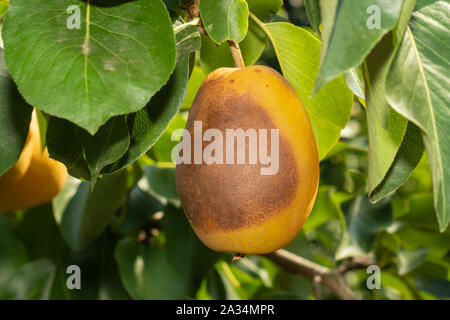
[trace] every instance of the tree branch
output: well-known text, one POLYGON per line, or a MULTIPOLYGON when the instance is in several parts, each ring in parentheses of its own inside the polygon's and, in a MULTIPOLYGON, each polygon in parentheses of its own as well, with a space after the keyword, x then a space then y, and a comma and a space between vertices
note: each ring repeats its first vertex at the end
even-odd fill
POLYGON ((356 300, 357 298, 347 284, 344 279, 343 273, 349 270, 349 269, 343 267, 332 270, 289 252, 283 249, 280 249, 265 256, 282 266, 287 270, 294 273, 302 274, 312 280, 315 285, 315 292, 316 298, 321 298, 318 290, 317 289, 317 284, 319 283, 326 287, 335 295, 339 298, 345 300, 356 300))
POLYGON ((189 16, 190 20, 192 20, 196 18, 200 18, 197 24, 197 28, 201 34, 207 35, 206 30, 205 30, 199 13, 198 4, 199 0, 184 0, 184 8, 189 11, 189 16))

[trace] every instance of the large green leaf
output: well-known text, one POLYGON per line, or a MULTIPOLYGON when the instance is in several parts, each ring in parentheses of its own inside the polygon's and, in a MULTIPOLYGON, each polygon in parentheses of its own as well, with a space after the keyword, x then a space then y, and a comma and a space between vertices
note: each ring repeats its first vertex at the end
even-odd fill
POLYGON ((47 1, 31 0, 12 0, 10 5, 2 32, 5 45, 5 56, 7 65, 24 98, 37 108, 55 116, 70 120, 93 134, 103 124, 112 116, 138 111, 144 107, 149 100, 165 83, 174 69, 176 54, 174 37, 168 13, 161 0, 140 0, 123 2, 119 5, 99 6, 94 1, 70 0, 47 1), (77 14, 77 7, 81 15, 79 28, 68 28, 77 14), (74 10, 67 13, 68 7, 74 10))
MULTIPOLYGON (((207 37, 202 35, 202 42, 200 54, 200 63, 203 70, 207 73, 221 67, 234 67, 234 62, 229 49, 228 43, 225 42, 218 46, 212 40, 207 37)), ((267 38, 263 30, 260 29, 253 19, 249 21, 248 31, 244 39, 239 44, 243 57, 244 61, 246 65, 253 65, 261 55, 267 43, 267 38)), ((247 0, 250 12, 257 16, 260 20, 265 21, 270 13, 274 13, 278 11, 282 4, 282 0, 247 0)))
POLYGON ((105 168, 104 172, 111 172, 127 166, 135 161, 153 146, 167 128, 170 122, 178 111, 185 97, 189 71, 188 59, 186 58, 179 62, 177 68, 166 86, 152 98, 148 106, 135 114, 129 115, 127 120, 130 134, 130 146, 124 156, 115 163, 105 168))
POLYGON ((248 27, 248 3, 244 0, 225 0, 219 1, 199 0, 199 10, 205 30, 213 41, 219 44, 226 40, 233 40, 239 42, 245 37, 248 27))
POLYGON ((297 27, 289 23, 280 22, 278 23, 269 23, 261 26, 267 33, 274 46, 283 74, 296 91, 306 108, 313 128, 319 151, 319 158, 323 159, 325 156, 337 142, 340 136, 340 132, 345 126, 349 120, 352 104, 352 94, 345 84, 342 76, 332 81, 313 97, 310 97, 314 87, 314 80, 319 68, 320 50, 321 43, 313 34, 305 29, 297 27))
POLYGON ((31 119, 32 108, 23 100, 8 72, 4 63, 3 50, 0 48, 0 137, 0 176, 5 173, 8 169, 16 163, 19 158, 24 145, 26 141, 31 119))
POLYGON ((414 8, 415 1, 406 1, 403 6, 399 22, 393 31, 384 36, 367 57, 364 65, 366 88, 366 95, 367 123, 369 134, 369 162, 368 185, 370 202, 376 202, 394 191, 405 182, 421 158, 423 151, 422 139, 416 127, 392 109, 386 100, 385 89, 386 78, 391 64, 407 26, 407 22, 414 8))
POLYGON ((179 110, 186 96, 187 89, 187 85, 189 78, 189 56, 192 51, 200 49, 200 41, 199 34, 196 28, 189 23, 181 23, 178 18, 174 23, 174 29, 176 40, 178 61, 174 72, 164 87, 152 98, 147 106, 142 110, 128 116, 127 121, 130 134, 130 146, 126 153, 115 163, 105 168, 104 173, 118 170, 127 166, 135 161, 151 148, 162 135, 169 125, 170 122, 179 110))
POLYGON ((382 181, 393 162, 396 154, 402 142, 407 126, 407 120, 390 108, 385 97, 385 82, 394 48, 393 45, 392 34, 388 33, 373 50, 366 60, 364 73, 366 85, 366 99, 367 119, 369 146, 368 152, 369 160, 368 187, 370 196, 373 191, 382 181))
POLYGON ((120 207, 124 204, 126 188, 126 172, 122 171, 110 175, 106 175, 98 181, 94 189, 91 194, 89 182, 81 182, 71 178, 59 195, 53 200, 54 214, 60 226, 61 232, 68 245, 74 250, 81 250, 98 238, 112 219, 112 217, 120 207))
POLYGON ((328 82, 353 67, 359 66, 370 51, 381 38, 385 34, 396 25, 401 10, 402 0, 394 0, 387 2, 383 0, 361 0, 357 1, 347 0, 321 0, 320 4, 322 16, 323 29, 322 38, 324 43, 321 53, 321 58, 320 69, 317 76, 315 87, 316 92, 328 82), (379 25, 376 25, 375 19, 379 19, 379 25))
POLYGON ((171 120, 177 113, 185 97, 189 71, 189 53, 199 47, 200 41, 196 30, 190 23, 182 24, 177 19, 174 24, 179 61, 175 70, 168 82, 150 101, 144 109, 132 114, 111 119, 94 137, 90 137, 85 133, 81 134, 84 139, 79 139, 82 130, 69 122, 55 117, 50 117, 47 134, 50 156, 64 163, 68 168, 70 175, 90 181, 91 176, 88 166, 88 161, 95 174, 95 166, 99 163, 98 159, 103 162, 101 173, 108 173, 116 171, 129 165, 135 161, 153 146, 168 126, 171 120), (123 120, 127 122, 127 133, 122 126, 120 132, 113 131, 118 140, 111 139, 104 135, 102 130, 108 130, 117 120, 121 125, 123 120), (117 160, 103 168, 105 158, 117 160), (130 139, 128 148, 123 152, 127 139, 130 139), (89 144, 93 153, 94 157, 88 155, 89 144), (121 142, 118 149, 115 141, 121 142), (92 149, 92 146, 100 145, 100 147, 92 149))
POLYGON ((446 88, 450 82, 448 67, 450 59, 449 45, 450 41, 450 5, 445 1, 427 1, 419 0, 403 39, 401 46, 392 64, 386 83, 386 89, 387 99, 391 107, 418 126, 422 131, 433 179, 435 205, 437 216, 441 230, 445 230, 450 220, 450 190, 450 133, 449 129, 450 117, 448 105, 449 96, 446 88))

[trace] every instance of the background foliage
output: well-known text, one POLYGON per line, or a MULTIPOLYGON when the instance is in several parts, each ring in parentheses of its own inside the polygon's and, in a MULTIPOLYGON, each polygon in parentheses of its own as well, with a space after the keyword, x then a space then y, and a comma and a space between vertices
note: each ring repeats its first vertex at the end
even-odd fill
MULTIPOLYGON (((200 15, 208 35, 200 34, 178 0, 155 0, 115 1, 107 6, 101 1, 61 0, 0 0, 4 49, 0 51, 0 175, 16 162, 26 138, 32 105, 43 113, 40 129, 52 157, 66 164, 72 177, 52 203, 0 216, 0 299, 315 299, 312 282, 300 274, 291 274, 265 256, 249 256, 237 262, 231 262, 232 255, 212 252, 197 239, 184 216, 176 191, 174 169, 170 153, 176 142, 170 139, 173 130, 184 127, 188 111, 202 80, 215 68, 234 65, 225 40, 238 41, 246 64, 266 64, 282 72, 301 98, 309 115, 319 148, 321 179, 316 203, 306 225, 286 250, 333 269, 353 259, 364 259, 381 267, 381 290, 368 290, 366 282, 369 275, 365 268, 346 272, 345 278, 357 297, 367 299, 425 299, 450 298, 449 163, 449 81, 450 5, 448 1, 425 0, 383 1, 320 0, 316 1, 247 0, 212 2, 200 1, 200 15), (82 270, 82 290, 68 290, 66 267, 76 263, 82 270), (81 29, 66 29, 67 7, 76 4, 82 13, 81 29), (368 7, 375 5, 380 9, 380 28, 367 28, 368 7)), ((323 299, 337 298, 323 288, 323 299)))

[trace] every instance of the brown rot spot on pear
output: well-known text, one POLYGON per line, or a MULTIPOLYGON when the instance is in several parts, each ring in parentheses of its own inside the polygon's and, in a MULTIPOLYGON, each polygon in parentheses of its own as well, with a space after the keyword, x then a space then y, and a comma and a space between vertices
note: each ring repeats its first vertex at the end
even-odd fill
POLYGON ((229 81, 230 83, 234 83, 236 81, 234 79, 230 79, 229 81))
MULTIPOLYGON (((177 167, 177 181, 195 181, 195 185, 189 188, 183 187, 179 188, 180 197, 189 220, 195 225, 206 232, 213 232, 217 230, 234 230, 260 224, 289 206, 295 196, 299 179, 297 167, 291 144, 281 133, 279 139, 279 168, 277 173, 273 175, 261 175, 261 168, 268 165, 262 166, 260 162, 253 164, 248 164, 248 156, 249 142, 246 138, 246 164, 182 164, 177 167)), ((203 126, 203 132, 210 128, 219 129, 226 138, 226 129, 268 129, 268 149, 269 155, 271 142, 270 129, 277 129, 267 111, 262 107, 248 94, 238 96, 230 95, 225 91, 220 94, 204 96, 209 102, 198 101, 199 110, 193 110, 197 120, 202 120, 203 126)), ((192 120, 186 128, 193 133, 192 120)), ((224 140, 223 152, 224 158, 226 153, 225 141, 224 140)), ((204 141, 203 149, 210 143, 204 141)), ((235 160, 237 150, 235 145, 235 160)))

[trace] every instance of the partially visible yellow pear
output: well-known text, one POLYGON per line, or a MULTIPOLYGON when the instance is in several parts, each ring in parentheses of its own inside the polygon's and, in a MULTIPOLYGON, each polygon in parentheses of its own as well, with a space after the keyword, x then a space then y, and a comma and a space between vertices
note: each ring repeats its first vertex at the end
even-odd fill
POLYGON ((37 139, 39 138, 39 126, 37 121, 32 121, 30 125, 27 138, 18 160, 11 168, 0 177, 0 184, 9 184, 20 178, 25 174, 28 169, 31 162, 33 152, 33 148, 36 143, 38 143, 37 139))
POLYGON ((26 144, 17 163, 2 176, 0 178, 0 213, 9 212, 21 209, 25 209, 39 205, 48 202, 61 191, 67 179, 68 175, 66 167, 61 163, 49 157, 47 148, 42 152, 39 126, 36 111, 33 111, 32 118, 26 144))

